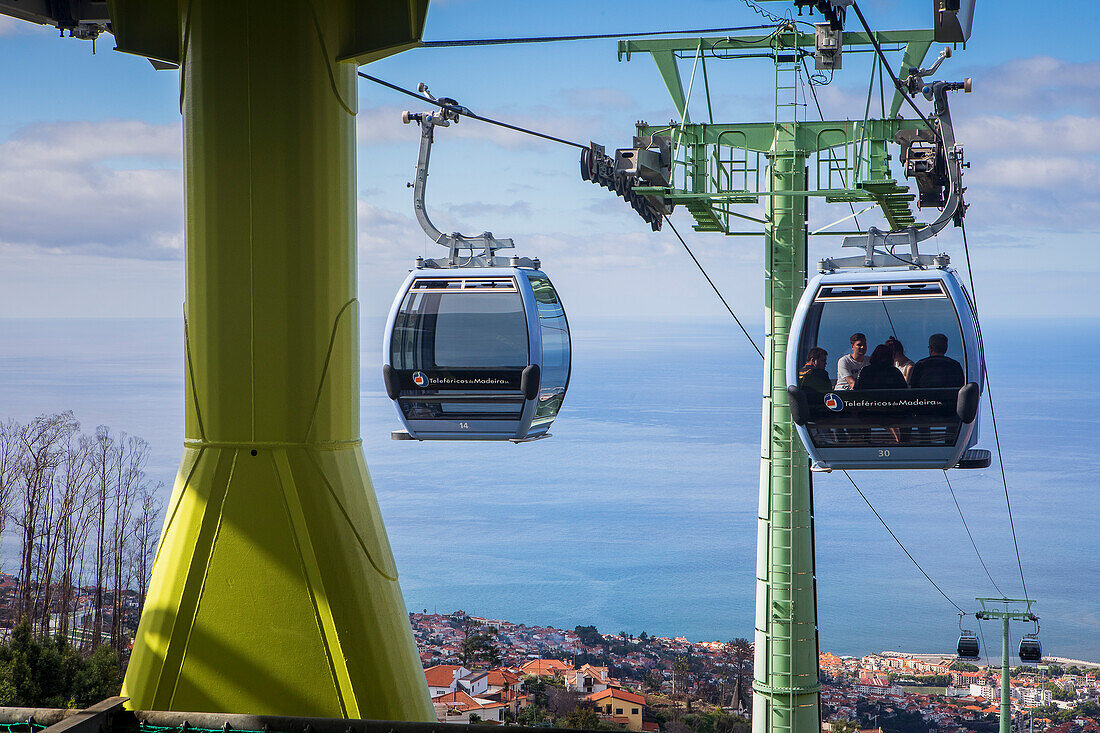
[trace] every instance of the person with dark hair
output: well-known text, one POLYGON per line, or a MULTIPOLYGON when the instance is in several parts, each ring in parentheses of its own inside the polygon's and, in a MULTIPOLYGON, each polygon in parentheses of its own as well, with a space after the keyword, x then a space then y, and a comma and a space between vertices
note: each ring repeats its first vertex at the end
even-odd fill
POLYGON ((902 374, 908 384, 910 375, 914 362, 905 355, 904 348, 901 342, 894 336, 890 336, 885 343, 893 348, 894 358, 894 365, 902 374))
POLYGON ((833 383, 827 372, 826 367, 828 354, 823 348, 815 347, 809 350, 804 366, 799 370, 797 386, 803 389, 821 393, 830 392, 833 383))
POLYGON ((901 372, 894 365, 894 349, 888 344, 882 344, 877 346, 869 358, 867 365, 860 370, 856 380, 855 389, 906 389, 908 386, 901 372))
POLYGON ((910 374, 910 386, 915 388, 956 387, 963 387, 965 380, 965 376, 963 368, 959 362, 945 355, 948 348, 948 337, 940 332, 929 337, 929 357, 920 360, 914 365, 910 374))
POLYGON ((865 334, 857 332, 850 336, 851 354, 846 354, 838 360, 838 376, 835 386, 836 390, 850 390, 855 388, 856 378, 860 371, 867 363, 866 355, 867 341, 865 334))

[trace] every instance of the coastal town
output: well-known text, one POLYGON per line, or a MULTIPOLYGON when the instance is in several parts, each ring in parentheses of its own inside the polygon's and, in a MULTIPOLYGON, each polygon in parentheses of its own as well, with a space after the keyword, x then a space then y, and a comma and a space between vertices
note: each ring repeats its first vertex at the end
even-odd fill
MULTIPOLYGON (((460 611, 442 614, 423 612, 409 615, 438 721, 454 723, 480 722, 679 733, 747 733, 751 716, 752 646, 750 640, 700 641, 628 633, 606 634, 590 626, 561 629, 472 616, 460 611)), ((926 733, 993 733, 998 730, 1001 668, 962 663, 952 654, 923 654, 886 651, 859 657, 820 653, 823 732, 926 733)), ((1100 733, 1100 665, 1079 660, 1045 659, 1040 665, 1012 667, 1010 681, 1012 720, 1017 730, 1051 733, 1100 733)))

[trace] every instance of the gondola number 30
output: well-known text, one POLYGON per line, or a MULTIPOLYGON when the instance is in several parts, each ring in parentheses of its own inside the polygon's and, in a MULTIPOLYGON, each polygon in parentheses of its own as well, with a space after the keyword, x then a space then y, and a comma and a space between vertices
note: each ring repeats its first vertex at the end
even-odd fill
POLYGON ((888 449, 882 449, 878 450, 878 456, 881 457, 889 457, 890 455, 890 450, 888 449))

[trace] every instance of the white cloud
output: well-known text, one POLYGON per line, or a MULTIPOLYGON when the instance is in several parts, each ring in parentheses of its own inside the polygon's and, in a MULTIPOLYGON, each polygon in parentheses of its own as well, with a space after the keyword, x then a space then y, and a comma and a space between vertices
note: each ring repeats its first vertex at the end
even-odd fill
POLYGON ((567 104, 571 106, 585 109, 606 110, 623 110, 637 107, 637 102, 629 95, 621 90, 608 87, 598 88, 579 88, 566 91, 564 95, 567 104))
POLYGON ((985 115, 977 117, 958 120, 955 124, 957 139, 963 142, 968 150, 1002 150, 1006 152, 1022 150, 1047 151, 1059 153, 1100 153, 1100 116, 1065 115, 1054 119, 1043 119, 1030 114, 1010 117, 985 115))
POLYGON ((1100 109, 1095 93, 1100 90, 1100 61, 1074 62, 1046 56, 1035 56, 1013 60, 985 70, 980 70, 975 76, 974 99, 986 107, 999 106, 1026 113, 1055 112, 1080 105, 1090 109, 1100 109))
POLYGON ((1015 156, 1011 157, 997 157, 989 160, 973 174, 967 176, 968 182, 995 187, 1029 190, 1046 190, 1054 194, 1075 191, 1079 192, 1100 193, 1100 166, 1094 161, 1077 157, 1061 156, 1015 156))
POLYGON ((147 259, 178 258, 182 251, 183 184, 180 170, 180 133, 178 124, 156 125, 130 120, 37 124, 24 127, 0 144, 0 243, 54 252, 75 252, 147 259))

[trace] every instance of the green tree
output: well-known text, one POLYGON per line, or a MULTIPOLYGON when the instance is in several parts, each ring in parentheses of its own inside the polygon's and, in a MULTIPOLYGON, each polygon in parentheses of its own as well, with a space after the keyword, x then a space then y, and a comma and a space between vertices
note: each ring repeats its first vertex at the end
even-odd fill
POLYGON ((860 727, 858 722, 847 718, 842 718, 832 721, 831 726, 832 733, 856 733, 860 727))
POLYGON ((561 721, 562 727, 577 729, 595 729, 600 727, 600 719, 593 705, 589 701, 585 701, 580 704, 561 721))
POLYGON ((495 634, 488 632, 473 632, 467 634, 460 647, 460 657, 464 666, 468 666, 476 662, 494 666, 500 663, 501 655, 496 643, 495 634))
POLYGON ((588 647, 606 646, 607 642, 594 625, 582 626, 577 625, 574 630, 583 644, 588 647))
POLYGON ((39 641, 35 639, 29 624, 25 619, 13 629, 11 640, 6 644, 0 645, 0 705, 34 707, 85 707, 110 696, 117 695, 121 684, 118 656, 114 649, 102 645, 87 660, 61 637, 39 641))

